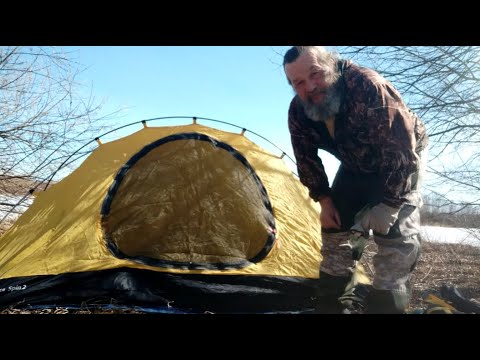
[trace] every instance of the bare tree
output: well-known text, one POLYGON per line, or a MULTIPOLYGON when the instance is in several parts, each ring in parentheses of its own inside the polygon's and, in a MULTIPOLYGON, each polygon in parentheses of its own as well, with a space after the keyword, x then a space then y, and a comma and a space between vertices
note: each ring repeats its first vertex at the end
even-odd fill
POLYGON ((394 84, 409 105, 423 120, 426 124, 430 139, 429 160, 429 181, 426 185, 427 191, 435 196, 436 205, 446 209, 450 204, 452 211, 458 212, 468 208, 477 210, 480 203, 480 153, 478 149, 480 142, 480 47, 470 46, 400 46, 367 47, 358 46, 354 47, 340 47, 336 49, 342 56, 353 59, 358 63, 373 67, 394 84))
POLYGON ((95 117, 101 105, 76 82, 81 67, 73 59, 71 54, 64 53, 53 47, 0 47, 0 222, 9 212, 21 213, 28 204, 28 197, 24 195, 32 188, 45 181, 74 150, 96 136, 103 126, 105 118, 95 117), (19 200, 12 200, 12 196, 17 196, 19 200))

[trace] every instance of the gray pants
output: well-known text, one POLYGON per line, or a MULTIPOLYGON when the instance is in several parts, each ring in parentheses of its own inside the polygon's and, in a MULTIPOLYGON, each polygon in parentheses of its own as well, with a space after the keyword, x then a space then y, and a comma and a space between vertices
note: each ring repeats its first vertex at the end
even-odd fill
MULTIPOLYGON (((419 192, 424 169, 424 161, 420 171, 411 176, 412 190, 411 201, 401 208, 397 221, 392 227, 387 235, 374 234, 374 240, 378 246, 378 250, 373 259, 374 271, 373 288, 380 290, 394 290, 402 293, 407 291, 407 283, 419 257, 421 248, 420 231, 420 215, 419 210, 422 204, 419 192)), ((354 263, 352 255, 352 249, 348 241, 350 234, 350 228, 354 223, 355 216, 364 206, 377 204, 383 200, 383 185, 379 176, 374 174, 353 174, 341 166, 332 186, 332 199, 340 215, 342 226, 340 230, 322 229, 322 253, 323 259, 320 270, 334 276, 348 276, 352 274, 354 263)))

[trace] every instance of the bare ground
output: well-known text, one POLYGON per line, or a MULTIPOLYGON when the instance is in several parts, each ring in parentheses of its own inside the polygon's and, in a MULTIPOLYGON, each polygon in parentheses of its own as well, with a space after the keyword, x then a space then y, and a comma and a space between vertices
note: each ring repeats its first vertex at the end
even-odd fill
MULTIPOLYGON (((480 300, 480 247, 460 244, 447 244, 428 242, 423 242, 422 253, 411 280, 412 290, 412 296, 409 311, 420 308, 424 309, 426 305, 424 299, 429 293, 438 294, 442 285, 454 285, 466 299, 480 300)), ((372 275, 372 258, 376 250, 376 245, 372 240, 367 246, 364 253, 364 259, 363 263, 370 275, 372 275)))

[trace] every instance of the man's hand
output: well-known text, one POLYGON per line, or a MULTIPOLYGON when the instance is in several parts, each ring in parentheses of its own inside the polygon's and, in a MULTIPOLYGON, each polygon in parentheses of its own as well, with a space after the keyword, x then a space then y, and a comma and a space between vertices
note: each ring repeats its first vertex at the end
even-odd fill
POLYGON ((335 207, 331 198, 330 197, 326 197, 320 200, 321 209, 320 218, 321 226, 326 229, 340 229, 341 223, 340 216, 337 209, 335 207))
POLYGON ((384 235, 388 234, 389 231, 398 218, 398 213, 400 209, 393 208, 383 203, 381 203, 371 208, 361 219, 359 223, 364 230, 368 233, 370 229, 376 232, 384 235))

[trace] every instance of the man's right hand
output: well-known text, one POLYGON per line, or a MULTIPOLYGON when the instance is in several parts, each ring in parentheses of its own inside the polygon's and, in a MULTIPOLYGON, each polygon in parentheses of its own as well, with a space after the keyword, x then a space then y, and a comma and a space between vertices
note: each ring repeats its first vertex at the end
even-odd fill
POLYGON ((319 201, 321 206, 320 220, 322 228, 329 229, 340 229, 341 225, 340 215, 338 211, 334 205, 332 199, 329 197, 325 197, 319 201))

